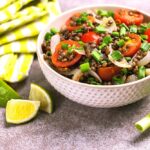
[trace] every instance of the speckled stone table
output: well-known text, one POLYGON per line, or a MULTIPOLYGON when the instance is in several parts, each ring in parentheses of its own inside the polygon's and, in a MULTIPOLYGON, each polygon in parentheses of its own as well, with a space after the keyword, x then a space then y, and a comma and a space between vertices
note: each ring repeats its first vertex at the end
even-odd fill
MULTIPOLYGON (((44 113, 40 113, 35 119, 30 122, 26 124, 16 126, 14 125, 10 125, 5 122, 5 110, 0 107, 0 150, 111 150, 150 150, 150 131, 148 131, 143 134, 138 133, 135 129, 133 125, 134 123, 146 114, 150 112, 150 96, 134 104, 129 105, 124 107, 108 109, 91 108, 73 102, 65 98, 53 89, 48 83, 44 77, 40 69, 37 61, 35 60, 30 73, 30 77, 24 81, 20 83, 13 85, 14 88, 19 91, 21 95, 27 99, 30 83, 33 82, 37 83, 52 91, 55 97, 56 111, 51 115, 44 113)), ((60 0, 60 4, 63 11, 79 6, 89 4, 93 4, 110 3, 127 5, 137 7, 150 12, 150 0, 107 0, 60 0)))

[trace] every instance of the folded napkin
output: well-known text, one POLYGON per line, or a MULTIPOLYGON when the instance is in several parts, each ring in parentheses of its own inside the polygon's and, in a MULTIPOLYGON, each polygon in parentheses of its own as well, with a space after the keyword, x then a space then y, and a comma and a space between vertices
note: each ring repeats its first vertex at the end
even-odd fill
POLYGON ((34 55, 32 54, 19 54, 21 55, 13 54, 7 54, 0 57, 1 70, 0 68, 0 78, 6 81, 11 82, 17 82, 22 80, 28 76, 31 65, 33 61, 34 55))
MULTIPOLYGON (((0 15, 0 23, 6 22, 7 21, 11 19, 13 15, 15 15, 18 10, 19 10, 25 5, 34 0, 19 0, 15 2, 9 6, 4 9, 1 10, 0 15)), ((4 1, 6 0, 1 0, 4 1)))
POLYGON ((13 42, 0 46, 0 56, 3 55, 10 53, 35 53, 36 51, 36 37, 33 38, 25 39, 18 41, 13 42))
POLYGON ((16 0, 1 0, 0 5, 0 10, 4 8, 16 0))
POLYGON ((48 22, 49 19, 51 19, 61 13, 58 2, 59 1, 55 0, 48 2, 48 0, 41 0, 37 5, 33 6, 26 7, 20 11, 17 11, 20 9, 25 5, 33 0, 19 0, 15 1, 11 0, 6 0, 9 4, 4 6, 5 8, 1 10, 0 15, 3 18, 0 18, 0 35, 1 33, 0 39, 1 37, 0 44, 0 63, 1 67, 0 72, 0 78, 8 82, 18 82, 24 79, 28 76, 30 68, 34 58, 34 54, 32 54, 36 52, 36 42, 37 36, 39 33, 45 26, 48 22), (8 13, 8 10, 10 10, 14 7, 15 8, 12 13, 13 14, 8 13), (10 6, 7 5, 11 4, 10 6), (9 19, 9 22, 5 22, 8 21, 9 19))
POLYGON ((27 15, 23 15, 20 17, 8 22, 4 23, 0 25, 0 34, 4 34, 3 33, 16 28, 30 22, 35 20, 47 14, 47 12, 45 11, 37 11, 37 12, 35 11, 31 14, 27 15))

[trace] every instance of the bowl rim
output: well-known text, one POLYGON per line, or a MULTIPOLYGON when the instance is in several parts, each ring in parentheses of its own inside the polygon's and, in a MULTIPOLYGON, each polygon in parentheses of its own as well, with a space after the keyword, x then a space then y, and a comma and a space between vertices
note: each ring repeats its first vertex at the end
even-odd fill
POLYGON ((101 4, 95 5, 96 4, 92 5, 87 5, 79 7, 74 8, 61 13, 60 15, 55 18, 51 18, 53 19, 43 28, 38 36, 37 43, 37 52, 36 52, 38 57, 46 67, 47 69, 51 71, 56 75, 63 80, 67 81, 68 82, 72 82, 70 83, 75 84, 77 85, 92 88, 101 89, 112 88, 110 89, 117 88, 121 88, 130 86, 140 84, 140 83, 145 81, 149 79, 150 79, 150 76, 148 76, 142 79, 140 79, 136 81, 131 82, 118 85, 95 85, 84 83, 78 82, 70 79, 66 77, 65 77, 57 72, 49 66, 43 58, 43 53, 42 55, 41 50, 42 52, 40 42, 42 40, 42 36, 45 32, 45 31, 51 24, 52 23, 56 20, 62 19, 61 18, 61 17, 67 14, 71 13, 75 11, 80 11, 84 9, 90 9, 106 7, 119 8, 123 8, 127 9, 136 10, 141 13, 149 17, 150 17, 150 15, 149 13, 142 10, 138 10, 138 8, 127 6, 112 4, 101 4))

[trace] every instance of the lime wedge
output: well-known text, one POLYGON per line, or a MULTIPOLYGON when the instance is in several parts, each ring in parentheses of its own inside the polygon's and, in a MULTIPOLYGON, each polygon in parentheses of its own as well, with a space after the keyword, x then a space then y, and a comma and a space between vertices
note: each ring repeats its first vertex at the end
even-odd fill
POLYGON ((40 102, 38 101, 21 100, 11 99, 13 100, 8 101, 6 108, 6 121, 9 123, 17 124, 24 123, 30 120, 35 117, 37 113, 40 106, 40 102))
POLYGON ((17 99, 21 98, 17 92, 15 91, 8 85, 2 80, 0 78, 0 107, 5 107, 7 103, 10 99, 17 99))
POLYGON ((42 87, 36 84, 32 83, 31 82, 31 87, 29 97, 30 100, 40 101, 41 102, 40 105, 40 110, 42 110, 48 113, 52 113, 53 109, 53 105, 51 97, 47 91, 42 87))

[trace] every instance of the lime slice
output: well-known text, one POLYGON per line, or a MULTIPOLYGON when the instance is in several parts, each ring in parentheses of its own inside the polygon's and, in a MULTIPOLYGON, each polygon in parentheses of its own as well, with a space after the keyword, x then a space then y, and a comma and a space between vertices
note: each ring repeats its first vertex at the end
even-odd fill
POLYGON ((7 103, 10 99, 17 99, 21 98, 17 92, 15 91, 8 85, 2 80, 0 80, 0 107, 5 107, 7 103))
POLYGON ((53 109, 53 105, 51 97, 47 91, 42 87, 36 84, 32 83, 31 82, 31 87, 29 97, 30 100, 40 101, 41 102, 40 105, 40 110, 42 110, 48 113, 52 113, 53 109))
POLYGON ((9 123, 17 124, 24 123, 30 120, 35 117, 37 113, 40 106, 40 102, 38 101, 21 100, 11 99, 13 100, 8 101, 6 108, 6 121, 9 123))

